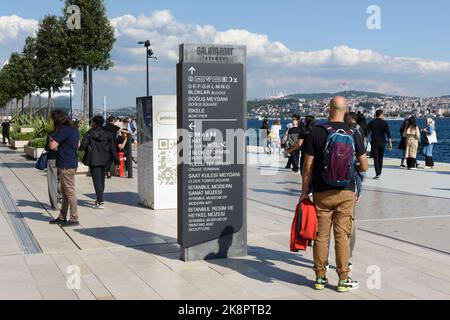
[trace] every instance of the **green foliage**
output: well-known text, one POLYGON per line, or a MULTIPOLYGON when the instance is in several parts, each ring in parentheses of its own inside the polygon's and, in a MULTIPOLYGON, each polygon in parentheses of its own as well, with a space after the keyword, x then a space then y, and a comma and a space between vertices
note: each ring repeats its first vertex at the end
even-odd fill
MULTIPOLYGON (((82 140, 85 135, 90 129, 90 127, 81 123, 80 122, 80 126, 78 128, 80 136, 80 141, 82 140)), ((85 151, 79 150, 77 152, 78 160, 81 161, 83 160, 84 152, 85 151)))
POLYGON ((110 53, 116 40, 114 36, 114 29, 107 16, 105 6, 103 0, 65 0, 64 18, 66 21, 69 17, 65 9, 71 5, 77 5, 80 9, 81 25, 81 29, 67 30, 69 52, 70 54, 70 63, 72 68, 77 68, 81 70, 86 66, 90 66, 95 70, 107 70, 113 65, 110 53))
POLYGON ((16 115, 13 119, 11 126, 11 135, 24 135, 20 137, 24 137, 25 135, 20 133, 20 128, 32 128, 34 129, 33 133, 29 134, 29 138, 27 140, 42 138, 46 138, 53 130, 53 121, 50 119, 48 120, 42 116, 29 118, 31 117, 24 115, 16 115))
POLYGON ((22 133, 19 131, 13 131, 10 136, 11 138, 12 139, 16 141, 30 141, 33 137, 33 133, 22 133))
MULTIPOLYGON (((28 37, 22 53, 12 53, 8 64, 0 70, 0 108, 4 108, 11 99, 21 99, 25 96, 37 90, 51 93, 51 89, 56 90, 63 86, 63 79, 70 67, 86 71, 86 67, 90 67, 94 70, 107 70, 113 65, 110 54, 116 40, 114 34, 114 28, 107 17, 104 0, 65 0, 65 6, 63 16, 47 16, 39 23, 39 27, 35 37, 28 37), (70 30, 66 24, 68 17, 66 9, 69 5, 78 5, 81 10, 81 29, 70 30)), ((49 114, 51 110, 51 95, 49 95, 49 114)))
POLYGON ((30 141, 29 144, 31 147, 38 148, 45 148, 47 140, 47 138, 43 137, 45 138, 37 138, 30 141))
POLYGON ((80 135, 80 140, 82 139, 87 132, 91 129, 90 127, 86 125, 80 124, 80 126, 78 128, 80 135))
POLYGON ((34 132, 34 138, 45 138, 51 133, 52 133, 54 128, 52 119, 48 120, 42 117, 38 117, 40 118, 35 118, 35 120, 33 124, 34 132))
POLYGON ((45 91, 49 92, 48 111, 48 117, 50 116, 51 108, 51 89, 56 90, 63 86, 63 79, 66 75, 69 68, 68 56, 67 35, 63 19, 55 16, 47 16, 40 23, 36 38, 35 49, 36 59, 34 65, 36 74, 39 74, 36 84, 41 92, 45 91))

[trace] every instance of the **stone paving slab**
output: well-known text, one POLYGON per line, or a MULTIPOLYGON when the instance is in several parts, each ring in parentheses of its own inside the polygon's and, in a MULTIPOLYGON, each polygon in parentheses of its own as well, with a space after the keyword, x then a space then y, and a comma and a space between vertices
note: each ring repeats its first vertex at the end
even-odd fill
MULTIPOLYGON (((77 175, 77 190, 79 195, 81 226, 65 230, 47 224, 50 217, 47 207, 46 181, 42 173, 36 171, 18 152, 4 153, 0 146, 0 161, 9 165, 0 164, 0 173, 5 179, 12 195, 26 214, 26 220, 35 236, 44 248, 44 254, 29 256, 18 252, 13 233, 0 215, 0 239, 5 239, 6 247, 0 246, 0 299, 63 299, 107 300, 112 299, 187 299, 198 300, 221 299, 288 299, 295 300, 328 299, 342 300, 379 299, 450 299, 450 256, 419 246, 359 230, 355 256, 352 260, 355 266, 352 276, 362 284, 360 290, 347 294, 336 293, 337 276, 334 270, 334 252, 330 250, 332 269, 328 274, 332 286, 321 292, 313 290, 312 252, 289 253, 289 232, 295 203, 299 188, 299 177, 286 171, 265 178, 255 174, 257 168, 250 167, 248 212, 249 230, 249 253, 247 257, 186 263, 179 260, 179 247, 176 242, 176 210, 154 212, 136 205, 136 180, 112 179, 107 182, 107 207, 103 212, 91 209, 93 190, 90 178, 77 175), (79 266, 81 273, 81 290, 69 290, 65 284, 71 275, 68 271, 69 266, 79 266), (381 290, 374 290, 368 286, 368 267, 378 266, 381 273, 381 290)), ((386 227, 407 218, 406 231, 418 230, 422 218, 424 222, 432 221, 444 230, 435 237, 444 237, 448 227, 448 220, 441 208, 447 209, 446 199, 407 194, 400 190, 387 190, 371 186, 366 193, 366 207, 361 207, 360 228, 370 228, 370 224, 386 227), (410 209, 383 216, 370 216, 364 212, 375 209, 377 201, 385 202, 386 197, 394 197, 394 202, 422 203, 427 200, 431 208, 427 217, 410 220, 407 214, 415 211, 410 209)))

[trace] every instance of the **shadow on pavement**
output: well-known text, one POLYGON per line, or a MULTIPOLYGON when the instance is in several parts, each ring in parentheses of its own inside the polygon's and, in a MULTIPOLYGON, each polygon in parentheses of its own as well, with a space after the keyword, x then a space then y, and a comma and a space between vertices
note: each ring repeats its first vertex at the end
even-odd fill
POLYGON ((249 190, 256 193, 260 193, 275 194, 291 196, 298 196, 300 192, 300 190, 288 189, 284 190, 286 191, 280 190, 267 189, 249 188, 249 190))
POLYGON ((6 162, 0 164, 0 167, 6 168, 17 169, 26 169, 33 168, 35 167, 35 163, 30 162, 26 163, 6 163, 6 162))
POLYGON ((289 264, 295 267, 311 269, 312 273, 313 262, 297 254, 259 247, 249 246, 248 251, 249 251, 248 256, 250 259, 245 258, 233 259, 210 260, 208 263, 219 266, 224 267, 237 272, 249 278, 266 283, 272 283, 275 281, 279 281, 303 286, 312 287, 314 283, 314 281, 308 279, 302 274, 300 268, 298 273, 286 270, 283 269, 277 266, 277 262, 289 264), (242 264, 256 271, 257 272, 252 272, 245 268, 242 268, 242 264))
MULTIPOLYGON (((45 213, 31 212, 20 212, 23 217, 32 220, 34 220, 48 223, 51 219, 52 221, 52 217, 51 217, 45 213)), ((58 215, 56 212, 56 216, 58 215)))
MULTIPOLYGON (((215 253, 213 252, 207 257, 208 263, 230 269, 240 273, 245 276, 262 282, 269 283, 276 281, 280 281, 298 285, 303 285, 311 288, 314 282, 301 274, 293 272, 281 269, 277 266, 277 262, 286 263, 295 267, 311 269, 313 265, 312 261, 304 258, 298 254, 251 246, 248 249, 249 253, 247 258, 234 258, 211 260, 226 254, 231 244, 229 241, 221 241, 219 252, 215 253), (248 272, 242 269, 242 264, 256 271, 257 272, 248 272)), ((75 232, 122 246, 129 247, 152 254, 165 256, 169 253, 176 253, 180 251, 176 239, 151 232, 136 229, 128 227, 119 226, 114 227, 75 229, 75 232)))
POLYGON ((94 238, 116 244, 121 246, 130 247, 144 251, 149 252, 148 246, 157 245, 166 245, 168 246, 176 244, 177 240, 171 237, 162 235, 155 233, 124 226, 117 226, 113 227, 107 227, 76 229, 74 231, 94 238))
MULTIPOLYGON (((110 193, 104 193, 104 201, 107 202, 122 205, 141 208, 143 207, 138 204, 139 201, 138 194, 137 192, 112 192, 110 193)), ((78 205, 92 207, 93 201, 92 203, 81 200, 78 205)), ((93 194, 85 194, 85 196, 95 201, 96 197, 95 193, 93 194)))

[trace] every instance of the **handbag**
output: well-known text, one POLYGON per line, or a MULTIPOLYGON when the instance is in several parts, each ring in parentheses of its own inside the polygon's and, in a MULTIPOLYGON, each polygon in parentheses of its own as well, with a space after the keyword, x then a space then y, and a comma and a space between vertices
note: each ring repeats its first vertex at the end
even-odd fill
POLYGON ((437 137, 436 131, 434 131, 433 134, 427 136, 429 144, 436 144, 438 142, 437 137))
POLYGON ((36 162, 35 167, 37 169, 43 171, 47 169, 48 159, 48 154, 47 152, 43 152, 40 156, 36 162))

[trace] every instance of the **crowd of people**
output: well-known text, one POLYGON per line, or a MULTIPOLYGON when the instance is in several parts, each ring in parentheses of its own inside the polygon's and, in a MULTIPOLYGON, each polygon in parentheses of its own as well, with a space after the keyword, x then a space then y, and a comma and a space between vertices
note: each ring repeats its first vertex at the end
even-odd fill
POLYGON ((56 109, 51 115, 55 129, 48 137, 45 149, 47 157, 47 172, 48 192, 52 211, 59 211, 59 216, 49 224, 56 224, 66 227, 79 225, 79 221, 75 183, 75 177, 78 166, 78 151, 84 151, 83 164, 89 167, 89 175, 91 176, 96 196, 93 208, 98 209, 104 209, 104 202, 105 180, 115 175, 120 162, 119 155, 123 153, 127 178, 132 178, 132 144, 136 143, 135 137, 136 131, 135 125, 127 119, 118 121, 114 116, 109 117, 106 124, 103 116, 95 116, 92 120, 92 127, 83 137, 80 142, 80 134, 76 123, 64 112, 56 109))
MULTIPOLYGON (((268 119, 264 121, 261 129, 268 137, 269 142, 265 147, 265 152, 280 155, 283 149, 288 161, 286 168, 295 172, 301 172, 302 184, 300 202, 312 201, 316 210, 317 222, 317 236, 313 246, 314 269, 316 276, 315 289, 322 290, 329 284, 326 274, 329 270, 330 235, 333 227, 335 246, 336 268, 339 278, 337 289, 340 293, 357 289, 360 285, 349 276, 353 267, 351 260, 356 243, 355 222, 357 202, 361 200, 362 186, 368 170, 368 154, 372 156, 375 169, 375 179, 380 180, 382 173, 385 148, 393 149, 391 130, 382 110, 376 111, 376 118, 367 124, 366 119, 362 113, 350 112, 345 98, 339 96, 332 99, 329 106, 329 117, 327 122, 318 124, 313 116, 308 116, 303 119, 298 115, 293 116, 285 134, 281 136, 282 126, 280 120, 275 120, 270 127, 268 119)), ((52 210, 59 211, 59 216, 49 223, 66 227, 79 225, 75 180, 78 164, 78 150, 84 151, 83 163, 88 166, 96 196, 93 208, 104 209, 104 195, 106 178, 110 178, 116 174, 120 153, 125 159, 128 178, 132 178, 132 145, 136 143, 136 124, 128 119, 117 119, 111 115, 106 122, 102 116, 95 116, 92 120, 92 127, 81 139, 77 126, 66 113, 56 109, 51 115, 55 130, 48 136, 46 149, 48 158, 47 169, 48 193, 52 210)), ((420 129, 414 116, 405 120, 400 130, 401 138, 399 149, 403 150, 402 166, 412 170, 417 168, 417 156, 420 144, 425 158, 425 168, 434 168, 433 150, 437 140, 435 120, 427 119, 425 128, 420 129)), ((9 122, 5 121, 2 125, 3 139, 9 138, 9 122)))
MULTIPOLYGON (((297 172, 302 171, 304 157, 303 144, 305 138, 316 124, 316 119, 312 116, 307 116, 302 119, 299 115, 293 115, 290 123, 287 124, 285 134, 281 136, 282 127, 280 119, 276 119, 270 124, 268 119, 264 119, 261 128, 261 136, 267 136, 267 145, 263 145, 266 154, 283 155, 289 160, 285 168, 297 172)), ((417 160, 420 150, 425 160, 424 169, 434 169, 433 153, 434 147, 437 142, 436 124, 432 118, 427 118, 425 128, 419 128, 416 118, 413 116, 405 119, 400 129, 400 141, 398 149, 402 151, 402 158, 400 167, 415 170, 420 166, 417 160)), ((373 158, 375 173, 374 179, 377 180, 381 179, 384 162, 385 150, 393 151, 393 144, 391 130, 389 124, 385 119, 383 110, 377 110, 375 119, 367 123, 366 117, 360 112, 350 112, 346 114, 346 122, 352 126, 363 137, 365 146, 368 153, 369 157, 373 158)))
MULTIPOLYGON (((350 261, 356 244, 355 221, 357 202, 361 200, 362 186, 368 170, 368 159, 369 155, 373 158, 375 173, 374 179, 381 179, 385 149, 393 150, 392 136, 389 124, 385 119, 383 110, 376 111, 376 118, 368 123, 363 113, 350 112, 345 97, 334 97, 330 103, 328 121, 317 126, 315 117, 307 116, 302 120, 300 116, 294 115, 283 137, 280 136, 281 125, 279 120, 274 121, 272 127, 266 119, 262 127, 262 134, 267 134, 269 142, 265 152, 280 155, 283 148, 288 161, 286 168, 295 172, 301 172, 302 180, 301 203, 307 200, 314 203, 318 222, 316 239, 313 246, 314 268, 316 274, 315 289, 322 290, 329 284, 326 274, 329 270, 330 233, 333 226, 334 234, 337 272, 339 276, 338 292, 347 292, 358 288, 359 284, 349 276, 353 266, 350 261)), ((433 148, 437 141, 436 129, 434 120, 426 119, 426 128, 420 129, 415 118, 411 117, 405 120, 400 130, 401 139, 399 147, 404 152, 401 166, 416 170, 419 145, 423 147, 422 152, 425 157, 425 168, 434 168, 433 148)))

